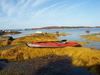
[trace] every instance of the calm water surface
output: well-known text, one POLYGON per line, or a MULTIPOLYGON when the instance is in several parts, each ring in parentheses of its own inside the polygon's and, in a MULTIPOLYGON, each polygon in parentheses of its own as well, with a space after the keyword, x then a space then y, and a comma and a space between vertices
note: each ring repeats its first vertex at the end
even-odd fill
MULTIPOLYGON (((15 34, 7 35, 8 36, 12 36, 14 38, 22 37, 27 35, 28 34, 35 33, 37 31, 48 32, 46 33, 58 32, 56 31, 61 32, 70 33, 74 35, 86 35, 88 34, 84 31, 89 30, 91 34, 92 33, 100 33, 100 28, 90 28, 92 29, 88 28, 86 29, 49 29, 35 30, 23 30, 19 31, 23 33, 19 34, 15 34)), ((5 36, 6 36, 6 35, 5 34, 5 36)))
MULTIPOLYGON (((73 35, 61 36, 57 38, 61 40, 64 39, 74 41, 80 41, 85 42, 90 40, 87 40, 83 38, 82 38, 78 35, 86 35, 88 34, 84 31, 89 30, 91 34, 92 33, 100 33, 100 28, 86 28, 84 29, 49 29, 35 30, 23 30, 19 31, 23 33, 20 34, 16 34, 8 35, 3 35, 6 36, 13 36, 11 37, 16 38, 26 36, 29 34, 34 33, 37 31, 48 32, 46 33, 59 32, 63 32, 72 34, 73 35)), ((89 47, 94 46, 95 49, 100 49, 100 42, 92 42, 90 41, 91 42, 83 47, 88 47, 91 48, 89 47)), ((99 35, 95 37, 100 37, 99 35)))

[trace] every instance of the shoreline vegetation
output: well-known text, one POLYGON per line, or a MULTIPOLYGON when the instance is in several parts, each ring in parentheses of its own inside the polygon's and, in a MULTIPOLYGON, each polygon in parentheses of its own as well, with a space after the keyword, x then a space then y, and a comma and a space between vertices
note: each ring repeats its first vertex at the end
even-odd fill
POLYGON ((78 29, 91 28, 100 28, 100 26, 91 27, 79 26, 50 26, 46 27, 36 28, 27 28, 24 30, 34 30, 47 29, 78 29))
POLYGON ((14 39, 13 37, 9 36, 1 36, 3 35, 16 34, 20 34, 22 32, 9 31, 2 31, 1 29, 0 34, 0 47, 10 45, 11 43, 14 39))
MULTIPOLYGON (((45 41, 60 41, 56 38, 59 36, 65 36, 70 34, 62 33, 45 33, 41 34, 30 34, 30 36, 27 36, 14 39, 10 44, 11 45, 16 45, 21 44, 23 45, 12 47, 12 48, 0 51, 0 59, 3 60, 4 60, 10 63, 11 62, 19 62, 19 65, 21 61, 26 61, 37 58, 41 57, 41 58, 41 59, 46 60, 48 60, 48 61, 45 61, 44 65, 45 63, 45 66, 48 62, 49 61, 49 58, 50 57, 47 57, 45 56, 53 55, 55 56, 51 56, 50 58, 55 58, 53 59, 55 60, 52 60, 48 63, 57 61, 61 60, 55 57, 57 56, 61 56, 59 57, 67 56, 71 58, 71 60, 70 64, 75 66, 82 67, 83 67, 89 70, 94 73, 99 74, 100 74, 100 70, 99 72, 100 66, 100 51, 95 49, 86 48, 80 47, 72 47, 56 48, 31 48, 25 45, 25 43, 45 41), (43 57, 44 57, 46 58, 42 58, 43 57)), ((81 42, 75 41, 77 42, 83 46, 87 44, 87 42, 81 42)), ((43 63, 42 62, 43 61, 39 62, 39 64, 33 66, 40 66, 38 65, 43 63)), ((38 63, 38 59, 39 60, 38 58, 36 62, 35 60, 35 63, 38 63)), ((4 70, 1 70, 1 74, 3 71, 4 70)), ((96 34, 91 34, 94 35, 98 35, 96 34)), ((31 61, 30 64, 33 64, 31 61)), ((90 36, 92 35, 87 35, 90 36)), ((36 70, 35 68, 34 70, 36 70)), ((6 71, 7 73, 7 70, 6 71)))
POLYGON ((95 36, 100 35, 100 33, 92 33, 94 34, 86 35, 82 35, 79 37, 84 38, 92 41, 99 42, 100 42, 100 37, 97 37, 95 36))
POLYGON ((0 33, 0 35, 4 35, 11 34, 20 34, 22 32, 10 31, 1 30, 0 33))
POLYGON ((6 32, 4 33, 0 33, 0 35, 4 35, 11 34, 20 34, 22 32, 6 32))

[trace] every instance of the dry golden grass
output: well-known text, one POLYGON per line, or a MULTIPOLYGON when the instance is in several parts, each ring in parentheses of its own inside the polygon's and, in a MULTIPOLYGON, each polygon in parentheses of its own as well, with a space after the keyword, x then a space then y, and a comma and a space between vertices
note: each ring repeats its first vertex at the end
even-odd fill
POLYGON ((92 33, 94 34, 86 35, 81 35, 81 37, 86 39, 98 42, 100 42, 100 37, 93 36, 96 35, 100 35, 100 33, 92 33))
POLYGON ((80 44, 82 46, 86 45, 88 42, 84 42, 74 41, 69 41, 69 40, 66 42, 76 42, 80 44))
POLYGON ((81 35, 81 37, 89 40, 100 42, 100 37, 96 37, 91 35, 81 35))
POLYGON ((18 34, 22 32, 6 32, 4 33, 0 33, 0 35, 12 34, 18 34))
POLYGON ((39 42, 42 41, 40 42, 45 41, 58 41, 57 37, 60 36, 66 36, 68 34, 62 33, 58 34, 60 35, 52 33, 46 33, 48 34, 45 33, 43 34, 38 35, 40 34, 29 34, 32 36, 22 37, 21 37, 13 41, 12 44, 13 45, 25 43, 35 42, 39 42))
POLYGON ((0 47, 4 46, 9 45, 10 41, 9 40, 5 40, 7 41, 0 40, 0 47))
POLYGON ((94 34, 90 34, 93 35, 100 35, 100 33, 92 33, 94 34))
MULTIPOLYGON (((47 49, 51 51, 53 50, 64 49, 62 48, 30 48, 25 45, 21 45, 23 46, 19 46, 3 51, 2 50, 3 54, 1 54, 1 58, 3 59, 12 60, 13 59, 17 61, 18 60, 20 59, 16 59, 20 57, 16 57, 22 55, 21 59, 29 59, 30 58, 42 56, 48 54, 46 55, 52 54, 53 54, 53 53, 46 50, 47 49), (38 53, 38 50, 41 50, 41 49, 45 50, 43 51, 42 52, 43 55, 40 54, 40 51, 38 53), (37 54, 34 55, 35 51, 37 54), (27 52, 29 49, 30 52, 27 52), (31 54, 31 50, 32 52, 31 54), (48 52, 45 52, 46 51, 48 52), (44 53, 46 54, 43 54, 44 53)), ((68 34, 62 33, 58 34, 60 35, 52 33, 48 33, 44 35, 31 34, 31 36, 22 37, 15 39, 12 43, 12 45, 20 44, 25 43, 33 42, 48 41, 58 41, 57 37, 60 36, 64 36, 68 34)), ((88 43, 84 42, 77 42, 80 44, 83 46, 84 45, 88 43)), ((72 41, 67 41, 70 42, 74 42, 72 41)), ((71 47, 69 48, 73 48, 75 47, 71 47)))
POLYGON ((71 47, 57 48, 32 48, 25 46, 27 45, 24 45, 16 47, 6 50, 2 51, 0 51, 0 59, 5 59, 9 61, 17 61, 24 60, 32 58, 40 57, 52 54, 61 55, 59 56, 67 55, 71 57, 72 59, 72 63, 77 66, 89 67, 90 66, 96 65, 100 65, 100 51, 98 50, 91 49, 89 48, 75 47, 71 47))
POLYGON ((56 40, 57 41, 56 37, 47 36, 49 37, 41 36, 25 36, 27 37, 22 37, 17 39, 13 41, 11 45, 21 44, 26 43, 35 42, 39 42, 42 41, 40 42, 45 41, 52 41, 56 40))
MULTIPOLYGON (((18 46, 2 51, 0 51, 0 59, 4 59, 8 61, 17 61, 26 60, 32 58, 40 57, 53 54, 61 56, 66 55, 67 55, 72 58, 72 64, 76 66, 88 67, 96 65, 100 65, 100 51, 98 50, 88 48, 76 47, 71 47, 55 48, 33 48, 29 47, 26 45, 20 45, 22 46, 18 46)), ((23 37, 16 39, 12 42, 12 45, 20 44, 25 43, 33 42, 48 41, 58 41, 57 37, 59 36, 59 35, 51 33, 49 33, 45 35, 41 35, 31 34, 32 36, 23 37)), ((88 43, 84 42, 77 42, 80 44, 83 46, 84 45, 88 43)), ((70 42, 72 42, 71 40, 70 42)))
POLYGON ((0 47, 4 46, 3 45, 3 41, 0 40, 0 47))

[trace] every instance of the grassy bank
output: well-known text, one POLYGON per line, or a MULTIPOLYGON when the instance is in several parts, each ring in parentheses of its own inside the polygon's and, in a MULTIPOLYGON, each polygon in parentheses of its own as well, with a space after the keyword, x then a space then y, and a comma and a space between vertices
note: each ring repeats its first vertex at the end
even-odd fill
POLYGON ((81 37, 92 41, 99 42, 100 42, 100 37, 96 37, 95 35, 100 35, 100 33, 93 33, 95 34, 85 35, 81 35, 81 37))
POLYGON ((57 34, 53 33, 44 33, 42 34, 29 34, 30 36, 23 37, 17 38, 17 39, 13 41, 11 45, 21 44, 25 43, 36 42, 49 41, 60 41, 56 38, 59 36, 65 36, 70 34, 62 33, 57 34))
MULTIPOLYGON (((100 51, 88 48, 75 47, 71 47, 57 48, 32 48, 25 46, 27 45, 24 45, 16 47, 6 50, 2 51, 0 51, 0 59, 2 59, 6 60, 10 62, 14 61, 18 61, 30 59, 32 58, 41 57, 53 54, 61 56, 68 55, 70 58, 71 56, 72 62, 72 64, 76 66, 79 66, 88 68, 92 68, 92 66, 99 65, 100 65, 100 51)), ((93 72, 95 70, 94 68, 93 72)))
MULTIPOLYGON (((5 36, 6 37, 0 36, 0 47, 10 45, 13 40, 13 38, 11 39, 9 39, 10 35, 9 37, 5 36)), ((1 33, 0 34, 0 35, 4 35, 11 34, 20 34, 22 32, 3 32, 1 33)))
POLYGON ((0 35, 4 35, 11 34, 20 34, 22 32, 2 32, 4 33, 0 33, 0 35))
POLYGON ((100 35, 100 33, 92 33, 94 34, 90 34, 93 35, 100 35))
MULTIPOLYGON (((55 48, 31 48, 25 45, 20 45, 22 46, 18 46, 2 51, 0 51, 0 59, 3 59, 9 61, 9 62, 16 61, 26 60, 34 58, 46 56, 54 54, 54 55, 61 56, 67 55, 68 56, 72 59, 72 62, 71 63, 76 66, 79 66, 88 68, 92 71, 98 73, 98 69, 97 71, 98 68, 94 66, 100 65, 100 51, 98 50, 88 48, 76 47, 71 47, 55 48)), ((46 33, 48 34, 39 35, 35 34, 31 34, 31 36, 22 37, 15 39, 12 43, 12 45, 22 44, 25 43, 33 42, 48 41, 58 41, 57 37, 60 36, 64 36, 68 34, 62 33, 58 35, 59 34, 50 33, 46 33)), ((77 42, 82 45, 82 46, 86 44, 86 42, 77 42)))

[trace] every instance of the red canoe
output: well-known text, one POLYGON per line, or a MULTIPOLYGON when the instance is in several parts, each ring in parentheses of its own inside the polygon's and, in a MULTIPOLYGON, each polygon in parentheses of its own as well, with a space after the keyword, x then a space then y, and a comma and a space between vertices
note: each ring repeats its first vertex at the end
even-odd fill
POLYGON ((49 41, 47 42, 39 42, 27 43, 27 46, 32 47, 64 47, 68 46, 75 47, 80 47, 81 45, 75 42, 66 42, 62 41, 64 42, 60 41, 49 41))

